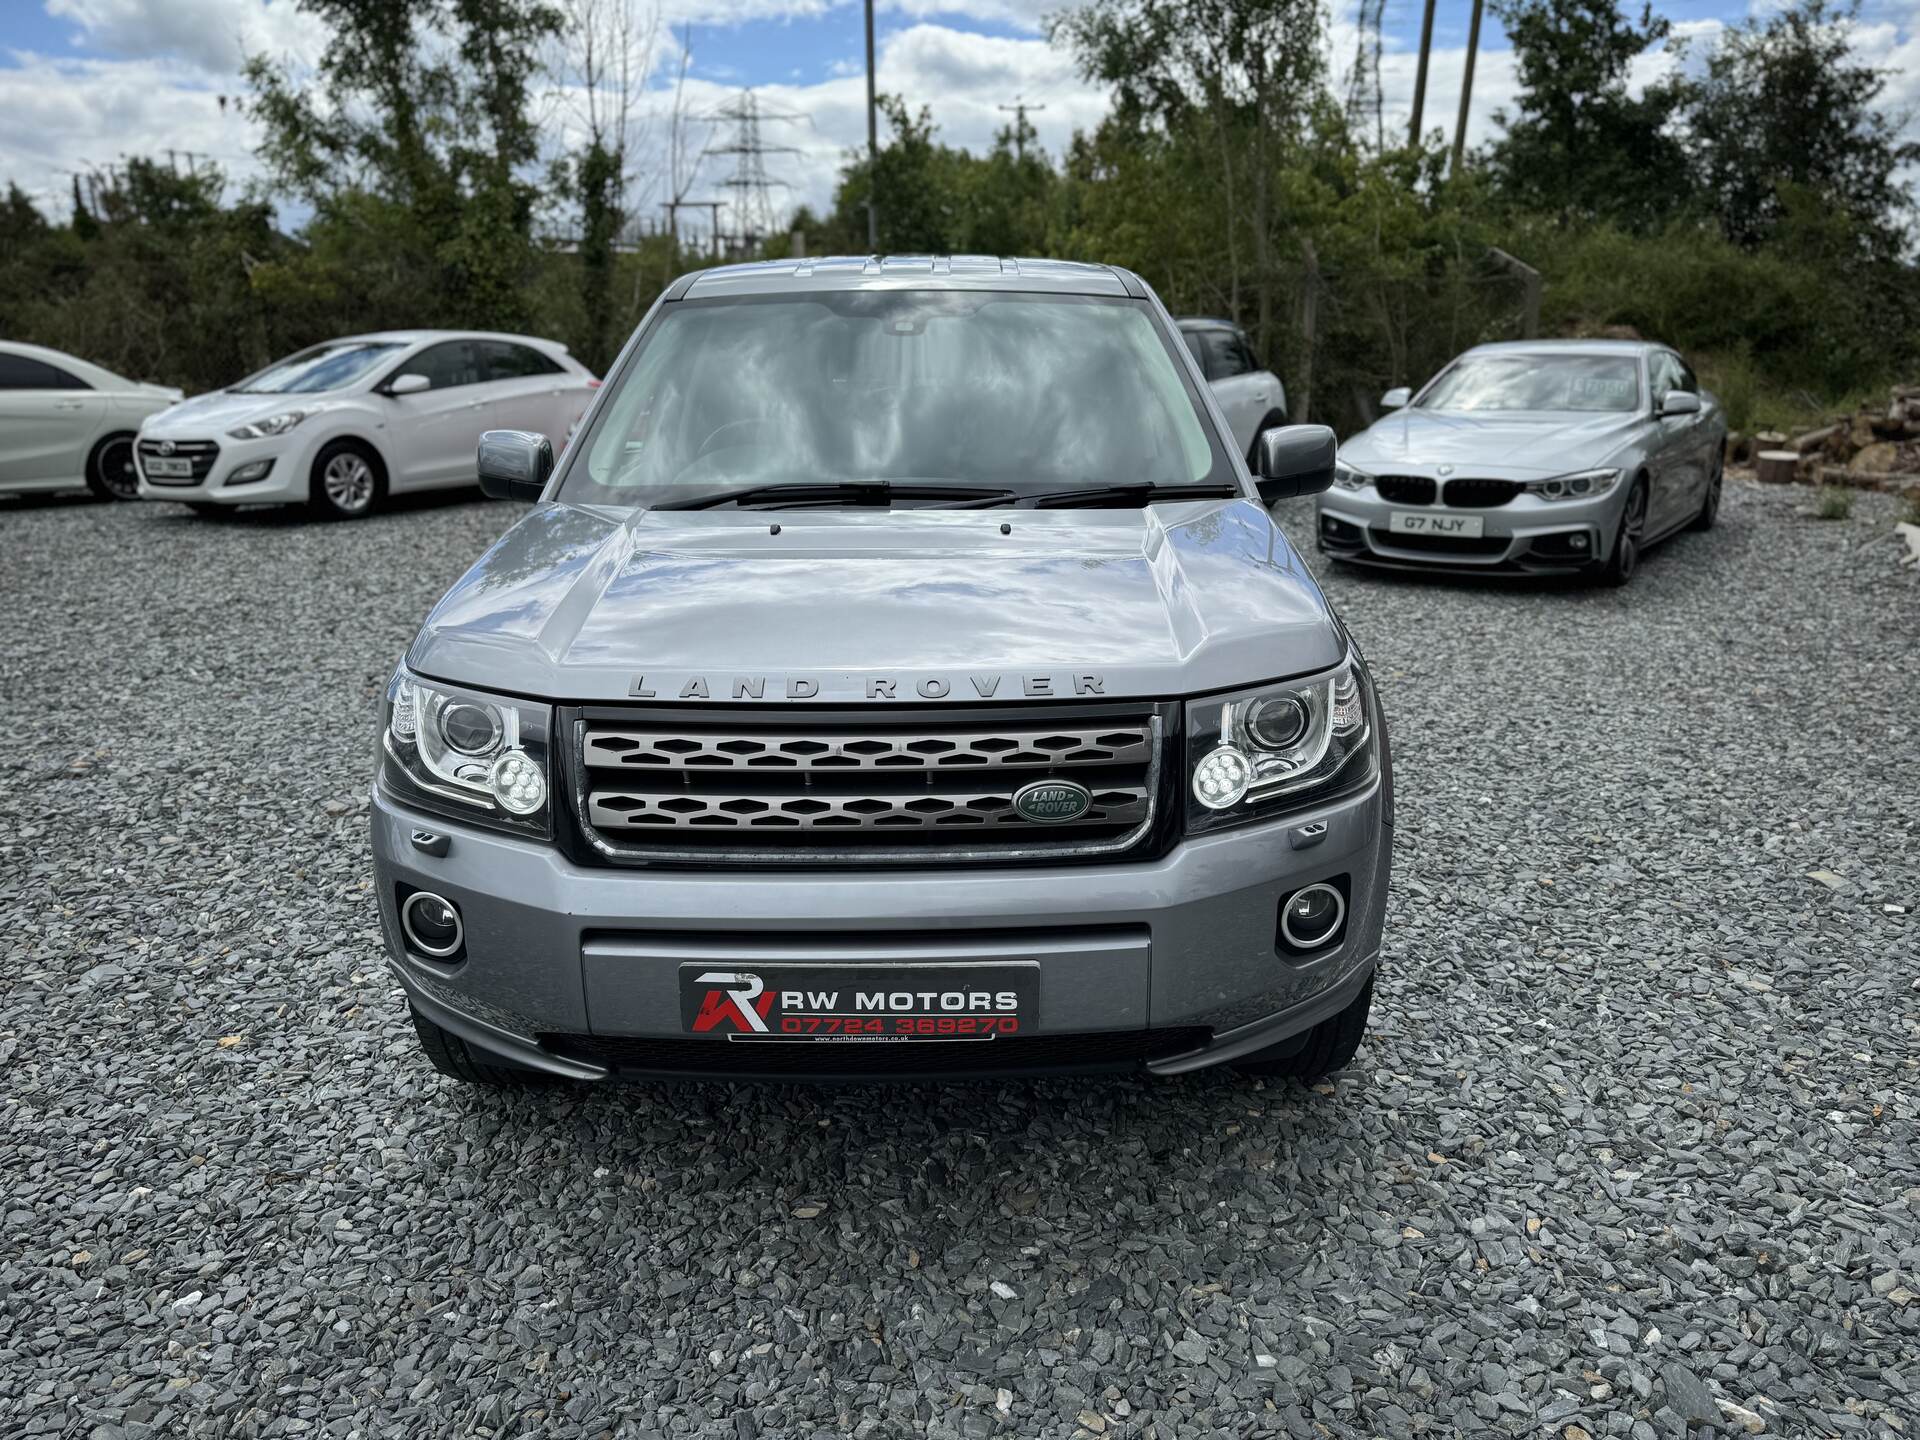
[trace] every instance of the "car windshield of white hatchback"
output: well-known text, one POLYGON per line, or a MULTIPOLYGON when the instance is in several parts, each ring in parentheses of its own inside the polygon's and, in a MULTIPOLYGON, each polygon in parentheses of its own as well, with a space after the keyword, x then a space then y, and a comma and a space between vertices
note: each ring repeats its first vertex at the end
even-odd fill
POLYGON ((1465 358, 1446 371, 1417 402, 1420 409, 1475 412, 1632 412, 1637 408, 1639 396, 1637 362, 1629 356, 1562 356, 1514 355, 1465 358))
POLYGON ((323 344, 277 362, 229 388, 236 393, 317 393, 339 389, 359 379, 402 347, 398 342, 351 341, 323 344))
POLYGON ((622 373, 562 485, 563 501, 620 505, 669 503, 742 486, 875 485, 1039 496, 1071 487, 1233 485, 1232 464, 1208 433, 1181 365, 1144 303, 1088 297, 930 290, 818 292, 803 295, 684 301, 667 305, 622 373))

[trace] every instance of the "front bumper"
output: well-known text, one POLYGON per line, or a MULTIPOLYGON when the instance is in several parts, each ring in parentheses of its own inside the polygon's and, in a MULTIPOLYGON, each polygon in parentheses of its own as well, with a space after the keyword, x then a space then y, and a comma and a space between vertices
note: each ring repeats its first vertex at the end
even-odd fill
POLYGON ((1336 560, 1395 568, 1514 573, 1570 573, 1608 560, 1617 534, 1627 486, 1594 499, 1547 500, 1524 494, 1502 506, 1478 509, 1387 501, 1370 485, 1358 490, 1335 490, 1319 495, 1316 506, 1316 543, 1321 553, 1336 560), (1388 530, 1391 514, 1415 512, 1441 517, 1479 516, 1483 535, 1476 540, 1402 535, 1388 530))
POLYGON ((164 439, 212 440, 219 448, 208 474, 198 479, 157 479, 147 476, 136 445, 136 469, 139 474, 138 494, 140 499, 220 505, 301 502, 307 498, 311 448, 296 430, 285 435, 242 441, 223 433, 213 436, 171 437, 142 434, 141 440, 164 439), (240 478, 265 463, 268 467, 266 474, 250 479, 240 478))
POLYGON ((515 1064, 575 1078, 684 1073, 826 1078, 876 1074, 873 1050, 898 1055, 921 1078, 949 1073, 928 1052, 944 1051, 964 1075, 1140 1068, 1176 1074, 1278 1046, 1346 1006, 1363 988, 1377 961, 1391 847, 1391 769, 1364 792, 1269 823, 1187 841, 1150 863, 947 870, 780 872, 626 870, 578 867, 553 848, 408 812, 375 787, 372 822, 376 885, 390 964, 417 1010, 483 1052, 515 1064), (1030 1044, 737 1046, 681 1033, 678 979, 681 964, 857 964, 909 971, 914 965, 1037 959, 1041 978, 1030 1044), (1345 877, 1349 915, 1338 943, 1304 958, 1285 954, 1276 940, 1280 901, 1303 884, 1345 877), (465 923, 465 958, 443 965, 411 950, 397 920, 401 887, 438 892, 459 906, 465 923), (443 856, 415 845, 416 830, 448 838, 443 856), (777 1070, 760 1065, 768 1050, 782 1050, 777 1070))

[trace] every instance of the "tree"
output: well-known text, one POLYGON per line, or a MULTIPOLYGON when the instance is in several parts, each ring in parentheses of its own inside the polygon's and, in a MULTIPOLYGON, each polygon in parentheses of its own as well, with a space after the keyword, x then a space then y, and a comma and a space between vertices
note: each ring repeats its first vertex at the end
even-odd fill
POLYGON ((1142 139, 1155 130, 1173 137, 1184 131, 1205 139, 1218 171, 1218 215, 1235 309, 1243 279, 1254 290, 1256 343, 1264 349, 1272 339, 1277 281, 1273 176, 1290 144, 1299 139, 1324 90, 1323 23, 1318 0, 1093 0, 1090 4, 1049 20, 1050 35, 1075 49, 1083 74, 1114 87, 1117 126, 1142 139), (1250 265, 1241 260, 1242 241, 1249 242, 1250 265))
POLYGON ((332 34, 314 75, 306 81, 261 56, 250 61, 251 109, 263 127, 261 153, 278 188, 314 205, 309 239, 332 227, 336 251, 352 252, 371 221, 387 252, 366 257, 364 275, 337 278, 391 292, 394 308, 405 309, 408 294, 430 303, 439 322, 516 329, 526 317, 525 282, 533 262, 532 219, 537 191, 527 174, 537 156, 538 136, 528 99, 541 45, 560 25, 559 13, 539 0, 302 0, 302 7, 324 20, 332 34))
POLYGON ((1607 219, 1642 230, 1663 222, 1686 203, 1688 189, 1684 150, 1673 130, 1674 116, 1685 99, 1684 85, 1673 79, 1654 84, 1637 98, 1628 92, 1632 62, 1670 35, 1670 23, 1643 6, 1636 22, 1623 13, 1617 0, 1496 0, 1495 9, 1510 38, 1521 88, 1516 113, 1495 112, 1506 133, 1491 146, 1490 167, 1503 196, 1514 209, 1548 213, 1578 224, 1607 219))
POLYGON ((1800 205, 1830 208, 1850 221, 1851 243, 1868 253, 1891 258, 1904 250, 1913 199, 1898 177, 1902 167, 1920 161, 1920 143, 1902 139, 1906 117, 1878 109, 1891 73, 1852 59, 1848 29, 1858 5, 1801 0, 1795 6, 1727 30, 1707 57, 1705 73, 1691 94, 1687 116, 1699 185, 1729 238, 1751 248, 1780 234, 1794 189, 1802 193, 1800 205))

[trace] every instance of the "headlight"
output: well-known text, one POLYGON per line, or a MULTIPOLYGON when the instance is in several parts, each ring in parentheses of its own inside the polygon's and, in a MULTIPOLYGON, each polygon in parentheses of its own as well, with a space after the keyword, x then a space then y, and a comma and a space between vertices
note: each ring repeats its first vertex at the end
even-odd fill
POLYGON ((550 710, 534 705, 414 677, 402 666, 390 681, 384 708, 382 784, 402 802, 456 818, 543 837, 551 835, 550 710))
POLYGON ((1370 779, 1376 766, 1366 677, 1352 655, 1338 669, 1313 679, 1187 703, 1189 797, 1186 828, 1192 834, 1257 820, 1370 779))
POLYGON ((1343 461, 1336 459, 1334 470, 1334 485, 1339 488, 1350 490, 1358 490, 1370 483, 1373 477, 1369 474, 1354 468, 1343 461))
POLYGON ((235 427, 227 432, 231 438, 240 439, 266 438, 282 434, 292 429, 315 412, 308 410, 290 410, 235 427))
POLYGON ((1596 469, 1528 483, 1526 487, 1528 492, 1547 500, 1590 499, 1605 495, 1618 484, 1621 474, 1619 469, 1596 469))

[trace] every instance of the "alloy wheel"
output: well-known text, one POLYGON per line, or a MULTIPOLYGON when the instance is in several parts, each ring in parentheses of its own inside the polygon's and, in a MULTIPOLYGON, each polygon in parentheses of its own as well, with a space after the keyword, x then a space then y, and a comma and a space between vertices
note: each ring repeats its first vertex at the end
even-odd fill
POLYGON ((138 496, 138 475, 135 468, 133 442, 127 438, 117 438, 108 441, 100 450, 98 461, 100 482, 111 497, 117 500, 133 500, 138 496))
POLYGON ((1616 574, 1622 582, 1634 575, 1644 534, 1648 505, 1647 491, 1644 486, 1637 486, 1629 497, 1616 547, 1614 566, 1616 574))
POLYGON ((365 458, 355 453, 348 452, 334 455, 323 469, 322 484, 327 498, 336 510, 345 515, 357 515, 367 510, 371 504, 375 487, 374 472, 365 458))

